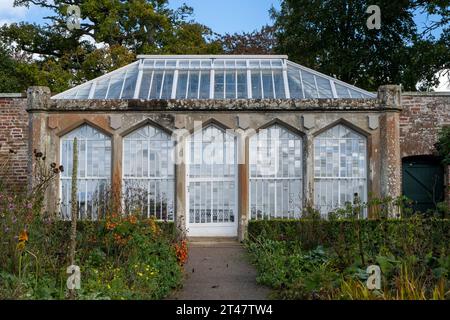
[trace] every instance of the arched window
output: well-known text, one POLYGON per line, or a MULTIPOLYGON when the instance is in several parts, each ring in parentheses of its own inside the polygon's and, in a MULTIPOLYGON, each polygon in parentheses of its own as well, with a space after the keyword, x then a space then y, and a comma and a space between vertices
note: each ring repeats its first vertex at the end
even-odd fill
POLYGON ((173 156, 174 142, 169 134, 158 128, 150 125, 146 125, 123 138, 123 187, 125 212, 130 213, 134 213, 148 217, 154 217, 160 220, 174 220, 175 167, 173 156))
POLYGON ((342 125, 337 125, 317 136, 314 142, 314 156, 315 204, 322 215, 326 215, 331 211, 354 201, 356 194, 362 202, 367 201, 367 145, 366 138, 362 135, 342 125))
POLYGON ((74 138, 77 137, 78 151, 77 199, 80 219, 97 219, 105 215, 108 203, 108 196, 111 173, 111 142, 110 138, 99 131, 85 124, 65 135, 61 139, 61 162, 65 169, 60 178, 61 198, 61 214, 63 219, 71 219, 71 191, 73 160, 73 146, 74 138))
POLYGON ((250 138, 250 205, 251 219, 278 218, 299 218, 302 209, 303 199, 303 175, 302 152, 303 144, 300 136, 279 125, 276 124, 268 128, 261 130, 258 134, 250 138))

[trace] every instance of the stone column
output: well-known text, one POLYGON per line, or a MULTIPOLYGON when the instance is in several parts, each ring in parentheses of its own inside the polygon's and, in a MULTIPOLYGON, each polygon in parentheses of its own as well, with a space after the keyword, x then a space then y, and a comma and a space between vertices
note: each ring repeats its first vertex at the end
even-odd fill
MULTIPOLYGON (((400 86, 392 85, 388 85, 379 87, 378 94, 378 98, 380 102, 380 107, 386 110, 380 117, 380 128, 381 174, 380 178, 381 182, 381 196, 394 198, 401 195, 401 187, 402 183, 401 170, 400 137, 399 114, 401 110, 401 90, 400 86)), ((397 212, 392 211, 392 215, 395 216, 397 212)))
POLYGON ((246 237, 248 228, 249 218, 249 174, 248 176, 249 170, 249 159, 248 148, 245 146, 248 145, 248 139, 246 135, 240 134, 237 141, 238 163, 238 201, 239 206, 238 215, 238 241, 244 241, 246 237))
POLYGON ((112 138, 112 175, 111 186, 113 206, 115 213, 123 212, 122 211, 122 166, 123 140, 121 135, 115 134, 112 138))
POLYGON ((111 160, 112 168, 111 177, 111 181, 112 205, 113 213, 117 213, 122 212, 126 214, 128 213, 122 211, 122 166, 123 144, 123 137, 116 131, 122 127, 123 119, 121 115, 117 114, 113 114, 108 116, 109 126, 115 132, 113 136, 111 136, 112 149, 111 160))
POLYGON ((175 219, 176 227, 182 232, 184 237, 186 234, 186 203, 187 199, 186 190, 186 163, 185 140, 185 135, 181 132, 187 130, 180 130, 180 133, 176 134, 175 158, 174 160, 176 164, 175 168, 176 182, 176 198, 175 219))
MULTIPOLYGON (((28 171, 30 174, 28 180, 28 186, 30 190, 34 184, 36 158, 34 156, 33 151, 36 150, 43 153, 48 159, 56 160, 60 157, 54 154, 48 154, 52 149, 50 146, 50 137, 47 131, 47 115, 46 111, 50 103, 51 93, 50 89, 47 87, 34 86, 27 89, 27 111, 29 115, 29 140, 28 145, 29 149, 28 154, 28 171)), ((58 180, 48 188, 46 196, 47 199, 44 210, 53 211, 56 209, 57 195, 59 194, 58 189, 58 180)))
POLYGON ((314 137, 312 134, 307 134, 304 139, 304 153, 303 157, 304 161, 304 179, 303 186, 304 190, 303 194, 305 199, 304 204, 305 207, 315 207, 314 190, 314 159, 313 155, 314 137))
POLYGON ((303 129, 308 131, 303 138, 303 143, 304 145, 303 150, 304 154, 303 157, 304 161, 303 170, 304 176, 303 189, 304 187, 303 195, 305 200, 303 204, 307 207, 309 206, 314 207, 314 159, 313 155, 314 141, 314 135, 310 132, 315 126, 315 114, 302 114, 302 125, 303 129))

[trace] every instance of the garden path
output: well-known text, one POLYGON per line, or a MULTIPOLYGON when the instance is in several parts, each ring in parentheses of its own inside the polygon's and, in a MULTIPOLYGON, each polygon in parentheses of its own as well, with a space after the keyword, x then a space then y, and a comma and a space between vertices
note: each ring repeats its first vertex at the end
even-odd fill
POLYGON ((270 290, 256 283, 256 271, 253 266, 249 263, 245 250, 241 244, 235 240, 223 239, 191 239, 188 246, 189 250, 189 258, 185 268, 185 279, 183 288, 174 294, 170 299, 181 300, 267 300, 270 290))

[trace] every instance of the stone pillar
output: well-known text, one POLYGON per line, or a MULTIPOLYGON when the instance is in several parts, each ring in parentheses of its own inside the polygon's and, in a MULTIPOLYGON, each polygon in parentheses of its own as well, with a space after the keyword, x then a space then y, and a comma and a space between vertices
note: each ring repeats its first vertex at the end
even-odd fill
MULTIPOLYGON (((51 90, 47 87, 34 86, 27 89, 27 111, 29 115, 29 140, 28 144, 29 148, 28 155, 28 172, 30 173, 28 181, 28 186, 30 190, 33 187, 35 174, 35 158, 33 152, 35 150, 43 153, 48 159, 58 159, 59 157, 53 154, 46 154, 53 148, 50 148, 51 139, 47 132, 47 115, 45 111, 49 106, 51 95, 51 90)), ((55 195, 58 195, 58 181, 49 187, 46 194, 47 200, 45 203, 45 210, 52 211, 56 210, 56 202, 55 195)))
POLYGON ((304 166, 304 184, 303 186, 304 190, 303 194, 305 198, 304 204, 305 208, 309 206, 314 207, 315 203, 314 202, 314 160, 313 156, 314 138, 313 134, 307 134, 304 140, 304 153, 303 158, 305 163, 304 166))
POLYGON ((185 136, 181 135, 176 135, 175 158, 176 168, 175 166, 176 184, 176 198, 175 219, 176 227, 182 232, 183 236, 186 236, 186 200, 187 202, 186 195, 186 163, 185 140, 185 136))
MULTIPOLYGON (((401 86, 391 85, 381 86, 378 91, 378 98, 380 102, 380 106, 386 110, 380 117, 380 128, 381 174, 381 196, 394 198, 401 195, 401 184, 402 186, 401 169, 400 137, 399 114, 401 110, 401 86)), ((395 216, 396 212, 391 213, 395 216)))
POLYGON ((248 148, 245 146, 248 145, 248 137, 245 135, 238 135, 238 143, 237 147, 238 159, 238 202, 239 206, 238 215, 238 241, 244 241, 246 237, 247 233, 248 226, 249 220, 249 177, 249 159, 248 148))
POLYGON ((112 175, 111 186, 113 206, 113 210, 117 213, 122 212, 122 166, 123 141, 122 136, 116 133, 112 138, 112 175))
POLYGON ((34 87, 29 87, 27 90, 27 109, 30 110, 43 110, 47 109, 48 105, 49 105, 51 96, 51 92, 49 88, 48 87, 36 86, 32 86, 34 87))

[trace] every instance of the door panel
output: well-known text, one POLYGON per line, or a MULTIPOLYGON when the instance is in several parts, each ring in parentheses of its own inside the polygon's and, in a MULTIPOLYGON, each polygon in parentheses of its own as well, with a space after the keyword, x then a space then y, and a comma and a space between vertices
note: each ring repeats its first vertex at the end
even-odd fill
POLYGON ((438 160, 431 157, 412 157, 403 160, 403 195, 414 201, 413 209, 416 211, 426 212, 428 210, 433 210, 436 208, 436 204, 444 200, 444 171, 438 160))
POLYGON ((194 133, 187 142, 187 200, 187 227, 189 236, 237 236, 237 179, 236 146, 235 136, 225 132, 222 128, 211 125, 198 132, 194 133))

